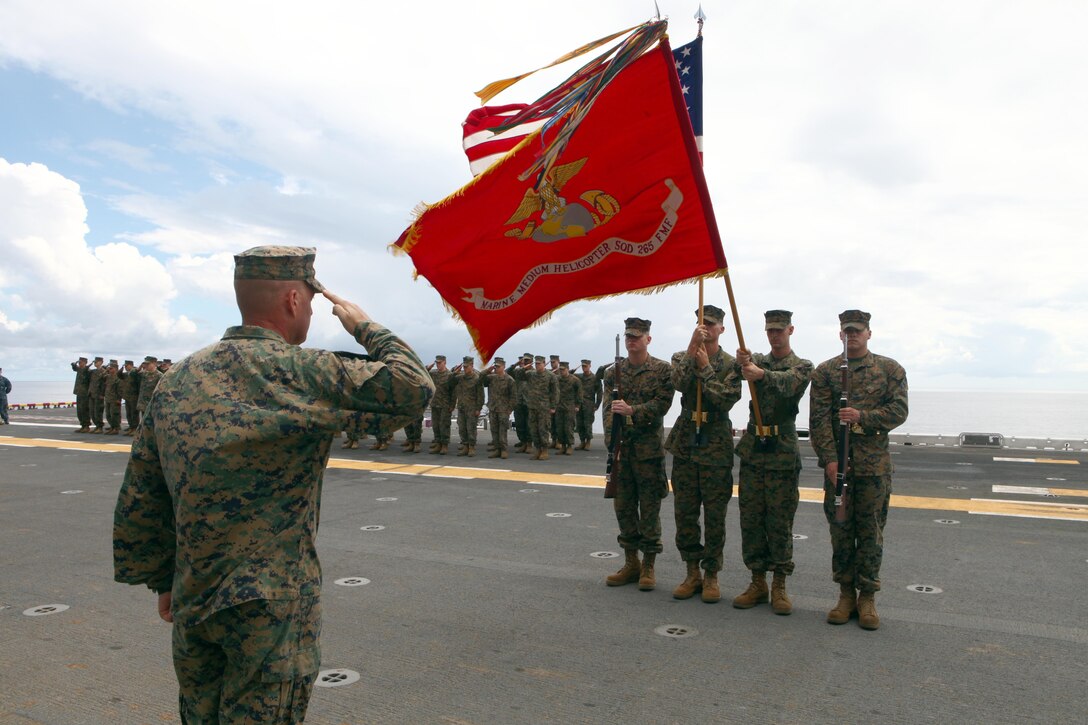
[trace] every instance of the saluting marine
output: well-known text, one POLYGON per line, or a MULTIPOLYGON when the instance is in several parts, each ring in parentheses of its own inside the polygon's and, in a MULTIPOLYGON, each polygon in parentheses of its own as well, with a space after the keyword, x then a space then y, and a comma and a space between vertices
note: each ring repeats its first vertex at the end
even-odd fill
POLYGON ((581 382, 581 402, 577 417, 577 430, 580 441, 578 448, 582 450, 589 450, 593 435, 593 427, 596 409, 600 406, 603 400, 603 387, 600 379, 591 368, 591 359, 581 359, 581 370, 574 375, 581 382))
POLYGON ((481 374, 481 385, 488 388, 487 404, 493 449, 488 458, 508 458, 508 432, 511 413, 515 407, 517 396, 517 383, 506 371, 505 360, 501 357, 496 357, 490 367, 481 374))
POLYGON ((534 357, 534 366, 532 370, 525 361, 511 372, 514 379, 525 381, 529 413, 529 424, 532 443, 536 451, 532 460, 545 460, 549 457, 547 452, 551 417, 558 406, 559 394, 556 376, 545 368, 545 357, 538 355, 534 357))

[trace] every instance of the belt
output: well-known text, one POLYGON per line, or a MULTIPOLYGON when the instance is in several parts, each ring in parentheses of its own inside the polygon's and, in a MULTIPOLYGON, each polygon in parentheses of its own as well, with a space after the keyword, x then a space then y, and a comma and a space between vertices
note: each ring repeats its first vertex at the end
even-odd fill
MULTIPOLYGON (((701 423, 708 423, 723 422, 728 420, 728 415, 719 411, 702 411, 701 416, 701 423)), ((683 413, 687 414, 689 419, 693 421, 698 421, 699 415, 696 411, 688 408, 682 408, 683 413)))

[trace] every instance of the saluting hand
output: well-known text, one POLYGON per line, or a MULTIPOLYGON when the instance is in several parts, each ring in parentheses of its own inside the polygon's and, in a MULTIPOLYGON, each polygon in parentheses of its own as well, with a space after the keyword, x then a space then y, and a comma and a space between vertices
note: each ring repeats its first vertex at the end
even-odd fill
POLYGON ((354 335, 357 325, 361 322, 369 322, 373 320, 357 305, 327 290, 322 293, 333 305, 332 313, 340 320, 345 329, 349 334, 354 335))

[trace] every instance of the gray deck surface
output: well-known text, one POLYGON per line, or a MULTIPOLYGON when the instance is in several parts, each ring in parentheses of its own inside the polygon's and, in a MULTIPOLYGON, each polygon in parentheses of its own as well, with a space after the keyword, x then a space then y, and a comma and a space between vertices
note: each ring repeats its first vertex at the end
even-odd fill
MULTIPOLYGON (((1088 457, 1082 453, 895 446, 895 496, 887 527, 882 591, 876 599, 883 626, 876 633, 824 622, 838 589, 830 579, 830 543, 819 504, 802 500, 795 522, 796 574, 788 580, 795 614, 776 617, 767 605, 737 611, 729 601, 746 586, 735 500, 729 506, 722 603, 674 600, 670 594, 685 572, 673 542, 672 497, 663 502, 665 553, 659 558, 657 591, 603 585, 620 560, 594 557, 597 552, 618 552, 614 514, 599 488, 549 485, 534 480, 566 473, 600 476, 606 459, 599 435, 594 450, 536 463, 517 453, 505 461, 485 458, 483 430, 477 459, 400 453, 401 433, 389 451, 335 449, 325 483, 319 547, 324 573, 323 669, 346 668, 362 675, 353 685, 315 689, 307 723, 480 723, 903 722, 1085 722, 1088 705, 1088 457), (379 465, 448 467, 425 476, 411 466, 395 473, 379 465), (1045 491, 994 492, 994 485, 1049 488, 1045 491), (670 624, 691 635, 679 638, 656 633, 670 624), (370 579, 365 586, 338 586, 344 576, 370 579), (940 593, 915 593, 911 584, 939 588, 940 593)), ((128 455, 122 452, 81 451, 23 439, 48 439, 97 447, 129 443, 129 438, 73 434, 73 411, 16 411, 0 434, 0 723, 110 724, 177 722, 176 685, 170 659, 170 627, 158 619, 150 591, 112 582, 111 516, 128 455), (62 603, 70 609, 43 616, 24 616, 24 609, 62 603)), ((801 487, 817 489, 820 473, 811 457, 805 459, 801 487)))

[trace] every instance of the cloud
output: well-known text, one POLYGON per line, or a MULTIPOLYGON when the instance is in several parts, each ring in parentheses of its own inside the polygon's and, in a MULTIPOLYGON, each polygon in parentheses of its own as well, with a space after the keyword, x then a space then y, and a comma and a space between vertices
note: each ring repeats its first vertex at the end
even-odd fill
POLYGON ((171 316, 168 303, 177 295, 173 281, 162 263, 126 243, 113 243, 92 247, 87 244, 87 210, 77 184, 39 164, 12 164, 0 158, 0 198, 5 199, 5 214, 0 215, 0 254, 19 275, 5 275, 0 291, 6 320, 0 337, 5 348, 49 346, 74 350, 88 347, 138 349, 144 345, 183 345, 192 340, 196 327, 183 315, 171 316))

